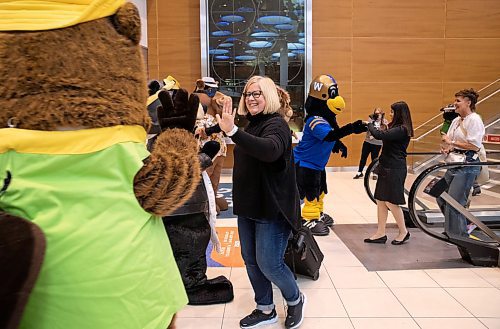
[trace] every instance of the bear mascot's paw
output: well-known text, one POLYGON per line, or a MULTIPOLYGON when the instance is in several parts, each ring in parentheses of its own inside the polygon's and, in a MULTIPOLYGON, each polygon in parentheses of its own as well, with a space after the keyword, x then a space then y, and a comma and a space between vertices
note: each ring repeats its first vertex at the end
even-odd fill
POLYGON ((46 245, 46 241, 42 231, 37 225, 24 219, 0 212, 0 268, 3 268, 0 272, 0 308, 0 328, 14 329, 18 328, 23 311, 28 301, 29 295, 36 281, 43 261, 46 245))
POLYGON ((152 149, 150 157, 147 158, 144 165, 134 178, 134 191, 138 201, 145 210, 159 216, 165 216, 181 205, 191 196, 197 185, 191 184, 194 182, 199 183, 200 164, 197 156, 198 150, 198 146, 196 141, 191 134, 184 130, 175 128, 166 130, 157 137, 152 149))

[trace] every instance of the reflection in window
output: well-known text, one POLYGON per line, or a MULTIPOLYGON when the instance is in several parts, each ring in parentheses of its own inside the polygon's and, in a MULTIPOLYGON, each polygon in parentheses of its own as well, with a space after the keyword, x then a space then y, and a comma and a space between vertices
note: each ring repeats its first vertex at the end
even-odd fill
POLYGON ((300 131, 303 123, 304 85, 306 78, 306 51, 304 15, 305 0, 201 0, 207 2, 202 6, 207 11, 201 15, 206 15, 207 38, 206 53, 201 57, 208 59, 207 73, 220 82, 220 88, 222 92, 233 97, 235 104, 239 101, 245 83, 252 75, 264 75, 271 78, 290 93, 294 115, 290 121, 290 125, 293 130, 300 131))

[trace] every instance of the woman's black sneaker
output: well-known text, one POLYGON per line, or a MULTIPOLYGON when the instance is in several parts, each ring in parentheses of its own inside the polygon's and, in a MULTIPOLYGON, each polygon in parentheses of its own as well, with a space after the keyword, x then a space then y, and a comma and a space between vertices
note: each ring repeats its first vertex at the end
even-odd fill
POLYGON ((293 306, 287 306, 287 314, 285 322, 285 327, 288 329, 293 329, 297 328, 302 324, 304 317, 304 307, 306 303, 306 296, 302 293, 300 293, 300 300, 298 304, 293 306))
POLYGON ((240 328, 255 328, 262 325, 275 323, 278 319, 275 309, 273 309, 271 313, 267 314, 260 310, 255 309, 251 314, 243 318, 240 322, 240 328))
POLYGON ((358 179, 363 177, 363 174, 361 173, 356 174, 353 178, 354 179, 358 179))

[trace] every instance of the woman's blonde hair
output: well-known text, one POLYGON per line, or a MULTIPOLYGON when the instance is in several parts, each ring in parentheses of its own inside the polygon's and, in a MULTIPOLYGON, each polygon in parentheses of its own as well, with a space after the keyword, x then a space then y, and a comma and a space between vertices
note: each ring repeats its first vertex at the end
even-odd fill
MULTIPOLYGON (((276 86, 273 80, 267 77, 259 76, 252 76, 247 82, 244 88, 243 93, 245 93, 250 85, 256 83, 259 85, 261 91, 266 103, 263 114, 269 114, 279 112, 281 106, 277 91, 276 86)), ((248 112, 246 105, 244 96, 242 96, 240 100, 237 112, 240 115, 246 115, 248 112)))

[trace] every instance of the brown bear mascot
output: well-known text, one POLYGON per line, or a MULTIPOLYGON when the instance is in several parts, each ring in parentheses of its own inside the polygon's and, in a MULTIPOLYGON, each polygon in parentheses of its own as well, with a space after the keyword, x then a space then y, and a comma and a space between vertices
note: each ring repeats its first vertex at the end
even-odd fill
POLYGON ((227 96, 218 90, 218 83, 211 77, 204 77, 196 81, 196 86, 194 91, 199 97, 202 108, 204 113, 197 119, 195 135, 199 138, 201 146, 210 141, 217 141, 220 145, 220 149, 211 166, 206 171, 209 176, 215 193, 217 214, 228 209, 228 204, 224 197, 217 197, 217 193, 220 181, 221 174, 227 151, 227 146, 225 140, 224 135, 220 129, 215 118, 217 114, 221 115, 224 101, 227 96))
POLYGON ((186 293, 161 219, 188 200, 200 180, 197 143, 191 134, 182 129, 168 129, 159 135, 150 154, 145 147, 146 134, 151 124, 146 108, 147 89, 140 47, 140 18, 135 6, 122 0, 38 1, 13 0, 0 2, 0 49, 2 81, 0 85, 0 167, 0 279, 0 328, 134 328, 167 328, 176 312, 187 303, 186 293))

